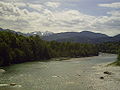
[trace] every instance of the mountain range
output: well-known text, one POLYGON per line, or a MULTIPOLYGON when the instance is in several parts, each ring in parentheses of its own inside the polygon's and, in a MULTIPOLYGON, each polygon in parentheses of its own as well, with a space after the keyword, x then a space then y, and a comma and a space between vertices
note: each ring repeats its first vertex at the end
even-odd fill
POLYGON ((120 34, 117 35, 112 37, 109 36, 104 34, 91 32, 89 31, 85 31, 81 32, 70 32, 60 33, 54 34, 47 36, 43 36, 43 40, 51 41, 66 42, 70 42, 85 43, 96 43, 111 42, 116 42, 120 41, 120 34))
POLYGON ((34 35, 38 35, 43 37, 44 36, 49 36, 55 34, 53 32, 47 31, 43 32, 39 31, 35 31, 33 32, 27 33, 28 36, 34 35))
POLYGON ((46 36, 48 36, 54 34, 53 32, 47 31, 43 32, 39 31, 36 31, 28 33, 24 33, 18 32, 13 30, 0 28, 0 31, 8 31, 14 33, 16 33, 20 35, 27 36, 33 36, 37 35, 41 37, 46 36))
POLYGON ((0 28, 0 31, 5 31, 3 30, 8 31, 15 33, 26 36, 32 36, 39 35, 43 40, 50 41, 66 42, 70 42, 83 43, 97 43, 112 42, 119 42, 120 40, 120 34, 119 34, 115 36, 109 36, 105 34, 92 32, 88 31, 76 32, 70 32, 56 33, 51 32, 47 31, 43 32, 37 31, 29 33, 24 33, 13 31, 8 29, 4 29, 0 28))

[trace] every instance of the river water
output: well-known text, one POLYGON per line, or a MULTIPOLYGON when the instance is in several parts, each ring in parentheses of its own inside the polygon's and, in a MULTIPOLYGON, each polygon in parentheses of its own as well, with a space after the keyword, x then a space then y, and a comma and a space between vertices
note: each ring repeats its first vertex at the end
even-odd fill
MULTIPOLYGON (((98 89, 95 87, 94 86, 96 85, 97 81, 96 82, 92 82, 91 76, 93 73, 93 77, 96 71, 95 68, 91 68, 93 67, 99 65, 97 64, 110 63, 114 61, 115 61, 117 56, 115 55, 111 55, 107 54, 109 55, 104 55, 92 57, 82 58, 74 58, 69 60, 61 61, 40 62, 31 62, 19 64, 14 65, 3 68, 5 71, 5 72, 0 74, 0 90, 104 90, 102 89, 98 89), (10 86, 10 83, 16 83, 16 85, 14 86, 10 86)), ((98 78, 99 80, 99 76, 94 78, 98 78)), ((113 89, 108 89, 111 90, 113 89)), ((106 88, 105 90, 107 90, 106 88)), ((109 88, 109 85, 108 86, 109 88)))

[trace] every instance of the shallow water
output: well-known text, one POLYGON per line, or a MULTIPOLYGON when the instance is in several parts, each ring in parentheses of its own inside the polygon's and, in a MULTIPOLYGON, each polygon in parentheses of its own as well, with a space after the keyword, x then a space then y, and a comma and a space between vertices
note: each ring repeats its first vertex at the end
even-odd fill
MULTIPOLYGON (((91 77, 90 75, 95 72, 96 72, 94 67, 93 69, 93 66, 97 66, 97 64, 107 63, 115 61, 117 56, 115 55, 101 55, 103 56, 99 56, 84 58, 76 58, 68 60, 63 61, 59 61, 41 62, 31 62, 19 64, 14 65, 7 67, 3 68, 7 71, 5 72, 0 74, 0 90, 104 90, 104 89, 98 89, 91 85, 96 85, 95 83, 98 81, 94 82, 93 83, 90 77, 91 77), (14 86, 10 86, 10 83, 15 83, 18 84, 14 86)), ((108 90, 106 88, 105 90, 108 90)), ((108 86, 109 88, 109 85, 108 86)))

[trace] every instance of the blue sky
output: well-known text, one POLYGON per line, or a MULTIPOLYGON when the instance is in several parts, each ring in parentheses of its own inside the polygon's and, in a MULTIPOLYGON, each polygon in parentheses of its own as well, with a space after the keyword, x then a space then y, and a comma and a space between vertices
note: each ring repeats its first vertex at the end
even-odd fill
POLYGON ((86 30, 95 32, 104 33, 108 35, 112 35, 120 34, 120 0, 0 0, 0 27, 5 28, 7 28, 22 32, 27 32, 40 31, 51 31, 56 33, 61 32, 69 32, 73 31, 74 32, 78 32, 86 30))

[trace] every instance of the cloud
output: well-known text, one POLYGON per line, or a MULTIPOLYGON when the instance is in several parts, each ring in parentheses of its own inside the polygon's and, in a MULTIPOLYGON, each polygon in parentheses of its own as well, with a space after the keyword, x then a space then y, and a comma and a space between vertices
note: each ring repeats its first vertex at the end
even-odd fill
POLYGON ((98 30, 101 30, 102 32, 102 30, 106 32, 111 34, 115 34, 116 32, 120 32, 120 9, 119 11, 120 6, 120 2, 115 2, 117 3, 105 4, 99 4, 99 6, 104 7, 112 8, 116 8, 116 10, 113 10, 106 13, 110 16, 102 16, 97 18, 96 22, 93 23, 93 27, 98 30))
POLYGON ((98 5, 102 7, 115 8, 120 8, 120 2, 114 2, 116 3, 106 4, 100 4, 98 5))
POLYGON ((88 26, 90 24, 91 20, 95 19, 95 17, 94 16, 86 15, 81 13, 77 10, 65 10, 67 11, 58 12, 54 14, 56 22, 55 25, 60 26, 65 26, 69 28, 71 26, 75 27, 76 26, 80 26, 78 27, 82 26, 84 28, 88 26))
POLYGON ((20 7, 24 7, 28 4, 24 3, 19 3, 21 2, 17 3, 13 3, 14 6, 20 7))
POLYGON ((12 29, 23 32, 42 31, 46 31, 61 32, 72 31, 76 31, 89 30, 99 32, 104 32, 110 35, 112 35, 118 33, 120 28, 120 11, 117 10, 106 12, 110 15, 102 16, 95 16, 89 15, 82 13, 78 10, 72 9, 66 9, 60 10, 56 8, 59 7, 60 7, 62 3, 56 2, 47 2, 43 4, 35 3, 26 3, 20 2, 10 3, 0 1, 0 23, 1 27, 12 29))
POLYGON ((117 16, 120 17, 120 11, 111 11, 106 13, 109 14, 113 16, 117 16))
POLYGON ((60 6, 62 4, 58 2, 46 2, 45 5, 49 7, 56 8, 60 6))
POLYGON ((109 16, 103 16, 96 18, 96 21, 92 23, 92 28, 99 31, 104 32, 110 35, 113 35, 119 32, 120 32, 120 12, 118 11, 112 11, 110 12, 106 12, 111 15, 109 16))
POLYGON ((29 4, 28 2, 27 6, 33 9, 40 11, 45 8, 42 6, 44 5, 36 4, 29 4))

